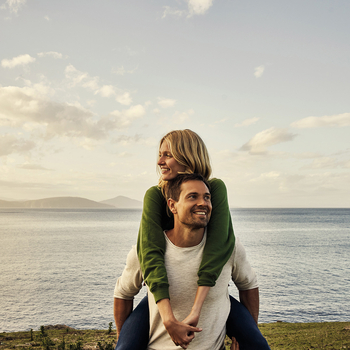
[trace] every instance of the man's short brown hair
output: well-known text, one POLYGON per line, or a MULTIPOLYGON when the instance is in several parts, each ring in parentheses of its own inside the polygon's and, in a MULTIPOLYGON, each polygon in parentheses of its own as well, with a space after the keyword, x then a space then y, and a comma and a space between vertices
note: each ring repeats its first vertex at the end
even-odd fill
POLYGON ((186 182, 191 181, 202 181, 207 187, 210 193, 210 186, 207 180, 201 175, 196 173, 191 173, 193 174, 180 174, 175 178, 172 180, 168 181, 168 183, 166 187, 166 199, 167 199, 171 198, 177 202, 179 199, 181 191, 181 185, 186 182))

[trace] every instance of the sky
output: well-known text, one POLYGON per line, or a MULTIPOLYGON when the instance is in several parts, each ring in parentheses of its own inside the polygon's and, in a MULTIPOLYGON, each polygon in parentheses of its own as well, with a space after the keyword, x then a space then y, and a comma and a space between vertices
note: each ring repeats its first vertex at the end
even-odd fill
POLYGON ((76 196, 100 201, 121 195, 140 200, 150 186, 157 184, 156 164, 159 139, 170 130, 188 128, 198 133, 207 145, 211 159, 214 177, 221 178, 227 186, 230 206, 246 208, 265 207, 350 207, 350 2, 346 0, 329 1, 317 0, 245 0, 83 0, 0 0, 0 200, 24 200, 66 196, 76 196))

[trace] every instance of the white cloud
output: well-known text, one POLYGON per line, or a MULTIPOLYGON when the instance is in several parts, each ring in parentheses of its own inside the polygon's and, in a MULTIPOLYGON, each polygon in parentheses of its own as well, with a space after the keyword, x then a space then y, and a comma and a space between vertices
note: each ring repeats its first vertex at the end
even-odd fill
MULTIPOLYGON (((8 87, 0 87, 0 116, 2 124, 20 128, 23 130, 44 130, 44 137, 49 138, 54 136, 81 137, 96 139, 101 139, 105 137, 111 129, 106 129, 99 121, 95 122, 94 117, 92 112, 80 106, 66 103, 60 103, 52 101, 43 96, 32 87, 26 87, 22 88, 10 86, 8 87)), ((119 127, 116 124, 114 128, 119 127)))
POLYGON ((141 105, 132 106, 128 109, 121 111, 116 110, 112 112, 106 117, 102 119, 97 124, 103 126, 103 129, 108 130, 111 128, 114 129, 119 129, 128 127, 133 121, 137 119, 142 118, 145 113, 145 108, 141 105))
POLYGON ((162 18, 164 18, 170 15, 171 16, 177 17, 181 17, 187 14, 187 11, 181 10, 167 6, 163 6, 164 10, 162 16, 162 18))
POLYGON ((127 73, 129 74, 133 74, 138 68, 138 66, 133 69, 129 70, 127 70, 123 67, 125 66, 121 66, 116 69, 112 69, 112 73, 119 75, 123 75, 127 73))
POLYGON ((248 119, 247 119, 243 121, 241 123, 237 123, 233 126, 236 127, 244 127, 249 126, 256 123, 260 118, 256 117, 248 119))
POLYGON ((121 94, 117 94, 115 87, 111 85, 105 85, 95 91, 95 95, 98 94, 103 97, 108 97, 106 98, 113 96, 116 98, 116 101, 123 105, 129 106, 132 102, 132 99, 129 92, 126 92, 121 94))
POLYGON ((5 4, 0 7, 3 9, 9 9, 10 11, 11 12, 17 14, 17 13, 21 8, 23 6, 26 4, 27 0, 6 0, 5 4))
POLYGON ((162 16, 162 18, 164 18, 170 15, 170 16, 179 17, 186 16, 189 18, 195 15, 204 15, 209 9, 213 4, 213 0, 186 0, 188 6, 187 10, 182 10, 168 6, 163 6, 164 10, 162 16))
POLYGON ((192 109, 191 109, 186 112, 175 112, 173 116, 172 117, 174 124, 182 124, 190 118, 190 116, 194 114, 194 110, 192 109))
POLYGON ((132 103, 132 99, 130 95, 130 93, 126 92, 124 94, 120 95, 119 94, 116 98, 117 102, 118 102, 123 105, 130 105, 132 103))
POLYGON ((208 125, 210 128, 216 128, 218 125, 219 124, 225 123, 227 120, 227 118, 222 118, 224 119, 214 121, 213 123, 208 125))
POLYGON ((263 74, 265 69, 266 68, 262 65, 255 68, 254 76, 257 78, 260 78, 263 74))
POLYGON ((63 57, 64 56, 60 53, 52 51, 48 52, 42 52, 37 54, 39 58, 40 57, 51 57, 57 59, 62 59, 63 57))
POLYGON ((11 59, 3 59, 1 62, 2 67, 11 69, 17 66, 22 66, 26 65, 35 61, 36 59, 32 57, 28 54, 24 54, 13 58, 11 59))
POLYGON ((266 148, 273 145, 293 140, 297 135, 290 133, 285 129, 271 128, 260 132, 253 137, 250 141, 243 145, 240 149, 242 151, 248 151, 252 154, 262 154, 266 153, 266 148))
POLYGON ((166 108, 173 107, 175 105, 176 101, 177 100, 172 99, 162 98, 163 97, 158 97, 158 105, 162 107, 162 108, 166 108))
POLYGON ((100 88, 99 87, 98 83, 99 79, 98 77, 90 77, 88 73, 86 72, 82 72, 78 70, 72 65, 71 64, 66 67, 65 71, 65 75, 68 80, 69 82, 70 80, 70 85, 71 87, 80 86, 91 89, 91 90, 96 91, 100 88))
POLYGON ((44 19, 48 21, 50 21, 51 20, 49 16, 45 16, 44 19))
POLYGON ((189 16, 196 15, 201 15, 205 14, 212 5, 213 4, 213 0, 188 0, 188 2, 189 16))
POLYGON ((14 135, 0 135, 0 157, 2 156, 6 156, 15 153, 25 153, 29 151, 35 147, 35 143, 32 141, 15 137, 14 135))
POLYGON ((114 87, 111 85, 103 85, 99 90, 95 91, 95 94, 99 94, 103 97, 108 97, 116 95, 116 93, 114 87))
POLYGON ((40 170, 51 171, 51 169, 49 169, 37 164, 27 164, 29 163, 25 164, 19 165, 16 167, 19 168, 29 170, 40 170))
POLYGON ((316 117, 312 116, 304 118, 291 124, 292 127, 299 128, 308 128, 331 127, 343 127, 350 126, 350 113, 344 113, 342 114, 328 116, 316 117))

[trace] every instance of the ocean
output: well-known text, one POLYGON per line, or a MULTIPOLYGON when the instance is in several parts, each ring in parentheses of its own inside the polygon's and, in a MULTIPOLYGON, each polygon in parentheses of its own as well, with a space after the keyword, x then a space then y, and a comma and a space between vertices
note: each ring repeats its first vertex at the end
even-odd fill
MULTIPOLYGON (((123 270, 127 253, 136 240, 142 210, 96 209, 67 210, 63 209, 17 209, 0 209, 0 332, 36 330, 42 325, 61 324, 80 329, 107 329, 109 322, 113 322, 113 293, 115 282, 123 270)), ((350 209, 231 209, 235 232, 245 246, 250 263, 257 272, 260 292, 260 323, 281 321, 288 322, 350 321, 350 209)), ((232 282, 228 289, 233 296, 239 296, 232 282)), ((139 302, 146 292, 144 287, 134 303, 139 302)))

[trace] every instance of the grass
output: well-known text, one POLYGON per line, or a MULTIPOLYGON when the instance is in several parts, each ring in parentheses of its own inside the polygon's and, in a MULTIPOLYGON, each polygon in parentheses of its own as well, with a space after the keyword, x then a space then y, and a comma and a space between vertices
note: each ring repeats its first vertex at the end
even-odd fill
MULTIPOLYGON (((277 322, 279 323, 260 324, 259 328, 271 347, 271 350, 314 350, 325 349, 329 350, 342 349, 350 349, 350 322, 338 322, 316 323, 291 323, 277 322)), ((230 349, 229 341, 225 349, 230 349)))
MULTIPOLYGON (((39 350, 111 350, 115 347, 116 333, 111 330, 111 326, 106 330, 78 330, 64 326, 47 326, 35 331, 4 333, 0 333, 0 350, 14 349, 23 350, 28 350, 33 347, 39 350)), ((272 350, 311 350, 325 349, 329 350, 344 349, 350 349, 350 322, 308 323, 289 323, 277 322, 279 323, 260 324, 259 328, 267 340, 272 350)), ((226 338, 226 349, 230 349, 230 341, 226 338)))

